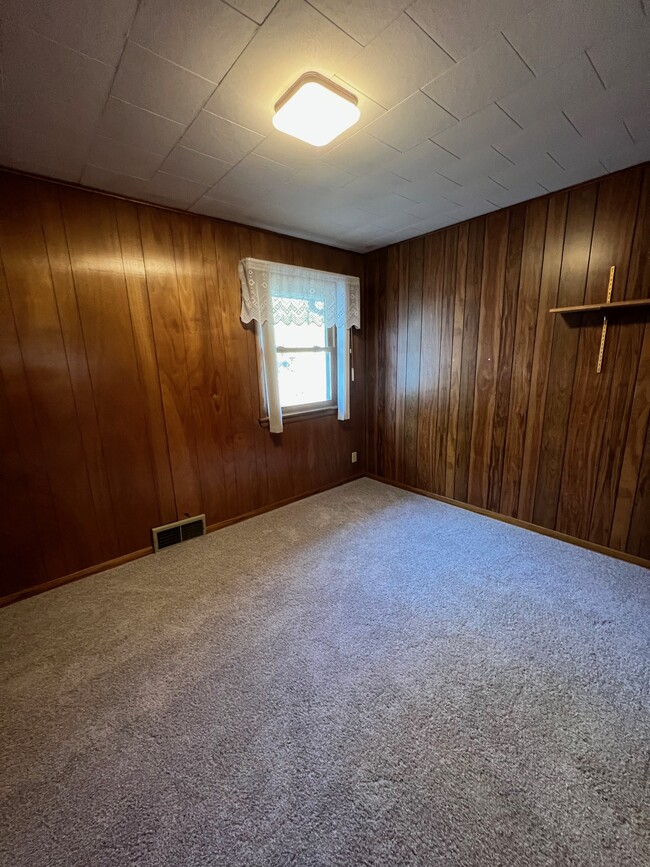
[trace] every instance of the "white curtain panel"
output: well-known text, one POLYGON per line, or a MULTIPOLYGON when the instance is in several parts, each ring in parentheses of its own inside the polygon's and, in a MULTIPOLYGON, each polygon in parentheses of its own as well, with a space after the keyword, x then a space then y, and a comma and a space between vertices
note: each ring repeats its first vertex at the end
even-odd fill
POLYGON ((250 258, 240 260, 239 269, 242 296, 241 319, 243 323, 257 322, 262 353, 269 414, 270 432, 280 433, 283 429, 276 360, 275 324, 280 323, 301 325, 309 321, 310 314, 308 305, 303 304, 305 299, 313 300, 321 307, 325 328, 337 327, 337 392, 339 421, 350 418, 350 328, 360 328, 360 280, 356 277, 250 258))

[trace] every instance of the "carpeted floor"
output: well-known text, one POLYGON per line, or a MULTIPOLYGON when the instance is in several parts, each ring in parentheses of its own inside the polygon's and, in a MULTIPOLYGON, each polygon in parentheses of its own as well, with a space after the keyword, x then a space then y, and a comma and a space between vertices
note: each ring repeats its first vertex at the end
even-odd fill
POLYGON ((650 864, 648 642, 650 571, 364 479, 103 574, 81 581, 1 610, 0 863, 6 867, 121 867, 125 865, 305 867, 420 865, 428 867, 638 867, 650 864))

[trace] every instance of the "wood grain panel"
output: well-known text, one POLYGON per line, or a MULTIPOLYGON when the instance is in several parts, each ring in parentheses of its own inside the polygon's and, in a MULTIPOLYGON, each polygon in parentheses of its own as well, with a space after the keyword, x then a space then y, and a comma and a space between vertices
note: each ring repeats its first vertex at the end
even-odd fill
POLYGON ((364 472, 365 422, 364 332, 353 334, 355 380, 351 389, 352 420, 341 424, 334 415, 287 424, 284 434, 273 438, 260 424, 255 333, 240 322, 239 258, 250 255, 362 276, 364 260, 355 254, 211 219, 159 209, 9 173, 0 173, 3 210, 0 219, 0 468, 9 531, 3 535, 0 597, 16 597, 35 585, 55 586, 67 577, 91 573, 99 564, 122 562, 150 547, 150 527, 204 511, 209 525, 219 525, 337 483, 364 472), (351 451, 358 451, 359 462, 351 464, 351 451))
POLYGON ((620 312, 610 323, 602 375, 595 372, 603 316, 597 313, 571 319, 548 313, 551 306, 603 301, 610 264, 616 264, 615 299, 638 298, 650 295, 648 188, 650 172, 645 165, 424 236, 421 319, 393 315, 408 288, 400 282, 418 264, 415 239, 368 256, 368 308, 377 310, 369 339, 378 375, 368 379, 369 448, 381 442, 381 461, 378 450, 367 462, 383 478, 404 484, 404 476, 396 470, 395 454, 407 455, 412 436, 408 409, 404 421, 380 407, 382 371, 399 364, 398 348, 407 343, 408 368, 419 366, 419 395, 397 379, 398 394, 392 398, 399 407, 402 386, 407 407, 418 405, 416 487, 603 546, 608 545, 635 555, 650 549, 650 449, 648 445, 650 342, 647 312, 620 312), (403 264, 387 276, 386 254, 403 264), (419 363, 410 353, 420 346, 419 363))

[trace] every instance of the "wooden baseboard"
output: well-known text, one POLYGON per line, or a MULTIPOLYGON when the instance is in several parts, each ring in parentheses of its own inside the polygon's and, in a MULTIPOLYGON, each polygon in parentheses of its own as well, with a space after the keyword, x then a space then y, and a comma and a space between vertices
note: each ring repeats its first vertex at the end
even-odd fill
POLYGON ((572 536, 528 522, 501 514, 424 490, 407 484, 395 481, 370 473, 365 473, 366 477, 380 482, 454 506, 509 524, 516 526, 590 550, 646 568, 650 568, 650 560, 643 558, 572 536))
POLYGON ((153 553, 153 547, 147 547, 86 568, 73 573, 32 586, 0 598, 0 607, 4 607, 10 604, 47 591, 91 575, 111 569, 153 553))
MULTIPOLYGON (((153 547, 147 547, 86 568, 78 571, 16 592, 0 598, 0 608, 8 605, 91 575, 111 569, 153 553, 153 547)), ((206 532, 212 532, 314 495, 358 479, 364 477, 364 472, 352 476, 259 508, 236 517, 210 525, 206 528, 206 532)))

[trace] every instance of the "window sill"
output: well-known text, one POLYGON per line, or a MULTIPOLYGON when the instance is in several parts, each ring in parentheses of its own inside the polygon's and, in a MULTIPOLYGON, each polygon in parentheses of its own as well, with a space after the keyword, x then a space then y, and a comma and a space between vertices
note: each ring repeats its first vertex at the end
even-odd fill
MULTIPOLYGON (((323 416, 338 415, 338 408, 335 406, 308 410, 303 410, 299 412, 291 413, 282 413, 283 424, 288 424, 298 421, 316 418, 323 416)), ((269 428, 269 421, 268 417, 259 418, 259 423, 262 428, 269 428)))

